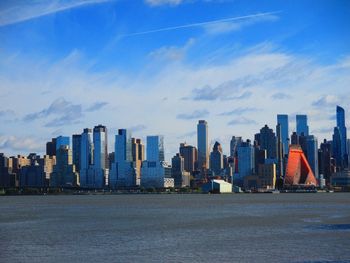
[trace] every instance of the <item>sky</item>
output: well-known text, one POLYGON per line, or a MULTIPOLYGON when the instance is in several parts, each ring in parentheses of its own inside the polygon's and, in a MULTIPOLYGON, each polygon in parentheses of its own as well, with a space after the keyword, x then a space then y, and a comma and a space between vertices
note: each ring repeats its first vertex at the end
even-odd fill
POLYGON ((8 155, 45 152, 45 143, 53 137, 81 133, 84 128, 102 124, 108 127, 109 150, 113 150, 114 136, 119 128, 131 129, 133 137, 145 139, 147 135, 164 134, 167 161, 178 151, 179 143, 186 142, 196 146, 196 126, 199 119, 207 119, 211 147, 216 140, 221 143, 225 153, 229 153, 229 141, 232 136, 241 136, 245 139, 251 139, 266 124, 275 130, 277 114, 289 114, 291 132, 295 131, 295 114, 307 114, 310 130, 321 142, 324 138, 331 139, 335 118, 336 104, 345 108, 347 126, 350 122, 350 1, 330 0, 281 1, 197 0, 60 0, 48 1, 2 0, 0 6, 0 150, 8 155))

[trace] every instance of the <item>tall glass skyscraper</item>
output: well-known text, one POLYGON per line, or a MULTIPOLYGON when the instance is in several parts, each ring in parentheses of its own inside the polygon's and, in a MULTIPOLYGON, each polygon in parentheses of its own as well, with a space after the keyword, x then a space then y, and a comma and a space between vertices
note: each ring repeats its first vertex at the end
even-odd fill
POLYGON ((130 132, 125 129, 119 129, 118 131, 118 135, 115 136, 115 160, 116 162, 127 161, 133 161, 132 152, 131 136, 130 132))
POLYGON ((206 121, 204 120, 199 120, 198 124, 197 125, 197 136, 198 156, 198 167, 200 170, 209 168, 209 145, 208 140, 209 142, 208 133, 208 126, 206 121))
POLYGON ((66 146, 70 147, 70 138, 66 136, 60 136, 56 138, 56 151, 62 146, 66 146))
POLYGON ((319 174, 318 155, 318 142, 316 137, 312 135, 310 135, 306 137, 306 151, 307 159, 314 174, 317 180, 319 178, 319 174))
POLYGON ((281 139, 283 146, 283 155, 284 155, 288 154, 289 148, 289 128, 288 115, 284 114, 278 114, 277 117, 277 125, 279 124, 281 128, 281 139))
POLYGON ((296 115, 296 131, 298 136, 302 135, 303 132, 304 136, 308 136, 309 134, 309 128, 307 122, 307 115, 296 115))
POLYGON ((95 183, 95 187, 102 187, 105 185, 106 175, 106 169, 108 170, 109 167, 108 162, 107 138, 107 129, 105 126, 99 125, 94 127, 93 131, 94 151, 94 157, 95 183))
POLYGON ((87 128, 86 127, 81 135, 81 142, 80 163, 80 183, 82 187, 93 187, 93 177, 89 176, 89 172, 88 174, 89 169, 93 164, 93 151, 94 147, 92 139, 92 130, 87 128))
POLYGON ((160 135, 156 135, 158 136, 147 136, 147 161, 150 162, 160 162, 165 160, 164 153, 164 137, 160 135))
POLYGON ((347 162, 347 129, 345 125, 345 111, 342 107, 338 106, 336 108, 336 113, 337 127, 339 128, 340 136, 340 145, 341 149, 340 149, 342 161, 344 166, 347 162))

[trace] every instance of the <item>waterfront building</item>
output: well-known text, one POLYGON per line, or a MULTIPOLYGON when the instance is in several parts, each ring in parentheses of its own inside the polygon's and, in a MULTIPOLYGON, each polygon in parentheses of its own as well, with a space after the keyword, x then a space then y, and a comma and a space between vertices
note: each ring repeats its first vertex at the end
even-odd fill
POLYGON ((343 160, 342 155, 341 142, 342 138, 341 133, 339 127, 334 127, 333 138, 332 142, 332 146, 333 158, 335 159, 337 170, 341 170, 343 166, 343 160))
POLYGON ((50 180, 50 187, 74 187, 79 185, 79 175, 76 171, 73 163, 72 152, 70 148, 66 145, 62 145, 59 149, 56 150, 56 163, 53 167, 53 171, 50 180))
POLYGON ((312 135, 310 135, 306 137, 306 154, 308 162, 313 172, 315 177, 317 178, 319 177, 319 173, 318 154, 318 142, 316 137, 312 135))
POLYGON ((223 163, 223 155, 222 148, 219 142, 216 141, 213 147, 213 149, 210 155, 210 169, 212 173, 213 176, 219 176, 222 174, 224 166, 223 163))
POLYGON ((199 120, 198 124, 197 125, 197 138, 198 158, 198 166, 199 170, 203 173, 201 174, 204 175, 206 170, 209 168, 209 144, 208 129, 208 125, 206 121, 204 120, 199 120))
POLYGON ((331 152, 332 144, 325 139, 324 140, 322 144, 321 142, 320 148, 318 151, 319 165, 319 172, 320 176, 322 174, 326 182, 326 186, 330 184, 330 178, 332 173, 331 162, 331 152))
POLYGON ((202 186, 202 192, 207 193, 209 192, 214 193, 231 193, 232 191, 232 184, 227 182, 223 180, 214 179, 210 181, 202 186))
POLYGON ((317 186, 317 181, 304 153, 301 147, 296 145, 291 145, 289 149, 289 156, 286 170, 286 174, 284 178, 284 186, 286 187, 305 186, 309 187, 310 186, 317 186))
POLYGON ((94 180, 92 171, 93 159, 94 146, 92 136, 92 130, 87 128, 85 128, 81 136, 81 150, 80 159, 81 157, 80 166, 80 186, 82 187, 93 188, 94 186, 94 180))
POLYGON ((93 138, 94 148, 93 155, 94 185, 95 188, 103 188, 108 182, 109 168, 108 160, 108 156, 107 127, 100 125, 94 127, 93 132, 93 138))
POLYGON ((81 168, 80 164, 81 158, 81 134, 74 134, 72 137, 72 144, 73 162, 74 166, 75 165, 77 173, 78 172, 79 172, 81 168))
POLYGON ((39 159, 41 158, 35 154, 30 154, 28 157, 29 161, 30 159, 30 164, 21 168, 20 173, 20 178, 19 183, 20 181, 20 187, 29 187, 36 188, 45 187, 46 185, 46 175, 44 171, 43 159, 39 159))
POLYGON ((347 129, 345 125, 345 111, 342 107, 338 106, 336 108, 336 124, 338 128, 339 132, 339 148, 341 149, 336 149, 337 152, 338 150, 340 157, 339 155, 340 160, 338 160, 339 165, 340 163, 341 168, 347 168, 348 166, 348 161, 347 142, 347 129))
POLYGON ((174 178, 174 186, 179 188, 180 187, 185 187, 190 185, 190 173, 184 170, 184 159, 178 152, 172 159, 172 164, 171 168, 172 178, 174 178))
POLYGON ((251 144, 250 140, 245 141, 247 142, 242 142, 240 146, 237 147, 238 170, 238 174, 236 174, 236 178, 234 178, 234 184, 239 186, 243 185, 243 184, 244 177, 254 174, 255 166, 255 161, 254 148, 251 144))
POLYGON ((197 171, 196 166, 197 162, 198 154, 196 147, 189 145, 185 143, 181 143, 180 146, 179 151, 180 155, 184 158, 184 169, 186 172, 193 173, 196 169, 197 171))
POLYGON ((142 163, 145 159, 145 149, 144 145, 141 140, 142 139, 138 139, 132 138, 132 143, 131 141, 132 147, 132 159, 134 164, 135 174, 136 179, 135 180, 135 184, 139 186, 140 185, 141 177, 141 167, 142 163))

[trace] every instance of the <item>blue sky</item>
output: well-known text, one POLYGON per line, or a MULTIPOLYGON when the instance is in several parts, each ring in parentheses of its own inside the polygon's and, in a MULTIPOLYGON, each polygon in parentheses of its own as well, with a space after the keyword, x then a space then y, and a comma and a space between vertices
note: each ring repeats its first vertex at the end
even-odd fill
POLYGON ((179 143, 184 141, 196 145, 196 121, 203 118, 208 121, 211 141, 219 140, 223 145, 224 151, 228 152, 229 140, 232 135, 251 138, 265 123, 275 129, 277 112, 290 114, 290 133, 294 130, 295 114, 302 113, 308 114, 310 130, 320 141, 324 138, 330 139, 335 122, 334 117, 336 104, 342 105, 346 110, 348 122, 350 92, 350 1, 249 1, 223 0, 116 0, 112 1, 92 0, 45 1, 37 0, 29 4, 28 1, 0 1, 0 115, 0 151, 12 154, 44 151, 45 142, 54 136, 80 133, 84 127, 90 127, 102 123, 109 128, 109 145, 113 149, 114 135, 119 127, 132 129, 134 136, 143 138, 147 135, 164 134, 168 160, 177 150, 179 143))

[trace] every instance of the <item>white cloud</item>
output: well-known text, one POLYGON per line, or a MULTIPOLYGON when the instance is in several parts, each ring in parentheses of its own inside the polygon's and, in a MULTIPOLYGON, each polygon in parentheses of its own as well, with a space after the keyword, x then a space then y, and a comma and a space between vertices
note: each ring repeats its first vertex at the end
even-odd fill
POLYGON ((9 1, 3 5, 0 11, 0 26, 4 26, 36 18, 52 14, 66 10, 83 6, 87 5, 100 3, 110 1, 112 0, 58 0, 50 1, 40 0, 38 1, 9 1))

